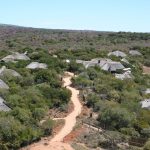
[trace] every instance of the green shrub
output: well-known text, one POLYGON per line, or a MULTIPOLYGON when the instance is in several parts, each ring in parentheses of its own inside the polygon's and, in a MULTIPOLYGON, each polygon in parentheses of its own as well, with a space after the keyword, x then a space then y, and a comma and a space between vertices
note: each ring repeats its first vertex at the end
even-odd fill
POLYGON ((132 126, 132 125, 135 120, 135 116, 130 113, 125 109, 124 108, 120 108, 116 107, 117 108, 110 108, 106 109, 102 112, 101 113, 98 120, 99 120, 102 125, 106 128, 112 129, 116 129, 119 130, 119 129, 124 127, 128 127, 132 126))
POLYGON ((129 136, 134 137, 140 137, 140 134, 133 128, 121 128, 120 131, 122 133, 129 136))
POLYGON ((41 128, 43 129, 44 133, 44 135, 50 135, 52 131, 52 129, 54 125, 54 124, 53 120, 47 119, 49 120, 47 120, 42 124, 41 128))
POLYGON ((150 140, 149 142, 148 140, 144 146, 144 150, 150 150, 150 140))

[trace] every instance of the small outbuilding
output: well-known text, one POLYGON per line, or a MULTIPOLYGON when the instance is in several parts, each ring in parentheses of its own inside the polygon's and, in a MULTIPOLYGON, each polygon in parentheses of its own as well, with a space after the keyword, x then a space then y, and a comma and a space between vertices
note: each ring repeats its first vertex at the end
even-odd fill
POLYGON ((30 60, 30 59, 27 55, 26 56, 27 52, 23 53, 20 53, 16 52, 11 55, 9 55, 5 57, 2 59, 1 60, 1 61, 8 62, 14 62, 18 60, 30 60))
POLYGON ((137 50, 130 50, 129 53, 130 55, 135 56, 141 56, 142 54, 137 50))
POLYGON ((18 72, 14 71, 16 70, 8 69, 4 66, 0 69, 0 76, 3 77, 9 75, 15 77, 21 77, 21 76, 18 72))
POLYGON ((83 64, 85 68, 93 67, 97 65, 98 63, 99 62, 94 60, 88 61, 80 60, 76 60, 76 63, 81 64, 83 64))
POLYGON ((30 64, 26 66, 26 68, 31 69, 47 69, 48 66, 46 65, 48 64, 36 62, 34 62, 30 63, 30 64))
POLYGON ((122 74, 115 74, 115 76, 116 78, 121 80, 128 79, 132 79, 132 75, 130 71, 127 71, 122 74))
POLYGON ((126 57, 126 54, 124 52, 120 51, 116 50, 118 51, 115 51, 108 53, 108 56, 112 56, 111 55, 118 57, 122 57, 122 58, 126 57))
POLYGON ((122 58, 121 61, 127 64, 131 64, 129 62, 126 58, 122 58))

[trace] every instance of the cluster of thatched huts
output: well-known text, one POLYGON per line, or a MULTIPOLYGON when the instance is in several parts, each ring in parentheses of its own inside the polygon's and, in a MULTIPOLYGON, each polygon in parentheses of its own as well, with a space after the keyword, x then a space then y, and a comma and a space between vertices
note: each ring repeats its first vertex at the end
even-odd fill
MULTIPOLYGON (((123 52, 116 50, 118 51, 115 51, 108 53, 108 57, 113 56, 121 58, 120 62, 116 61, 112 61, 111 59, 107 58, 96 58, 89 61, 77 60, 76 59, 76 63, 79 63, 84 65, 85 67, 86 68, 94 66, 98 66, 103 70, 108 71, 115 74, 115 77, 122 80, 126 79, 130 79, 132 78, 131 69, 132 68, 125 68, 123 64, 122 63, 122 62, 128 64, 129 64, 129 62, 126 57, 128 57, 126 56, 128 55, 123 52), (118 71, 119 71, 122 70, 122 73, 118 73, 118 71)), ((142 55, 139 51, 135 50, 131 50, 130 52, 129 50, 129 55, 135 56, 139 56, 142 55)))
MULTIPOLYGON (((9 89, 9 85, 2 80, 4 78, 9 75, 9 76, 16 77, 21 77, 21 75, 17 72, 14 70, 6 68, 6 66, 2 66, 0 69, 0 89, 4 89, 7 90, 9 89)), ((12 54, 5 57, 0 60, 2 62, 8 63, 9 62, 16 63, 18 61, 22 60, 26 61, 30 61, 30 59, 27 55, 27 52, 23 53, 14 52, 13 54, 12 52, 12 54)), ((25 67, 28 69, 46 69, 48 68, 47 64, 43 63, 35 62, 31 62, 30 64, 25 67)), ((7 111, 11 110, 5 103, 4 99, 1 96, 0 99, 0 111, 7 111)))
MULTIPOLYGON (((125 52, 118 51, 114 51, 109 53, 108 52, 108 57, 115 56, 120 58, 120 62, 113 61, 109 58, 96 58, 89 61, 77 60, 76 61, 76 62, 84 65, 85 67, 86 68, 94 66, 98 66, 103 70, 108 71, 114 74, 117 79, 122 79, 120 80, 128 79, 132 79, 133 77, 131 72, 131 68, 125 68, 122 62, 126 64, 130 64, 130 63, 127 59, 127 54, 123 53, 125 52), (122 70, 122 73, 120 73, 120 70, 122 70)), ((144 100, 140 102, 142 108, 150 109, 150 99, 144 99, 144 100)), ((129 55, 134 56, 142 56, 142 55, 139 51, 135 50, 130 50, 129 53, 129 55)), ((148 95, 150 95, 150 90, 148 87, 143 93, 143 94, 148 95)))

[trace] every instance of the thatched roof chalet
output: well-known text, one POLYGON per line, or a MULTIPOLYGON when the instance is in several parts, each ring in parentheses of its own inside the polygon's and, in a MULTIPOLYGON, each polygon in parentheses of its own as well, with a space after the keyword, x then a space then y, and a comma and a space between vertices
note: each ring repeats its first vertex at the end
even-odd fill
POLYGON ((120 51, 115 51, 108 53, 108 56, 112 56, 111 55, 118 57, 126 57, 126 54, 124 52, 120 51))
POLYGON ((8 69, 4 66, 0 69, 0 76, 3 77, 9 75, 16 77, 21 77, 21 76, 18 72, 14 71, 16 70, 8 69))
POLYGON ((1 61, 8 62, 15 62, 17 60, 30 60, 30 58, 26 55, 26 51, 25 53, 20 53, 16 52, 12 54, 7 56, 2 59, 1 60, 1 61))
POLYGON ((111 59, 103 58, 95 58, 97 59, 93 59, 90 61, 76 60, 77 63, 80 63, 84 65, 86 69, 87 68, 93 66, 98 66, 103 70, 113 72, 114 70, 114 72, 121 69, 122 69, 126 68, 119 62, 112 61, 111 59))
POLYGON ((141 56, 142 54, 137 50, 130 50, 129 53, 130 55, 135 56, 141 56))
POLYGON ((47 69, 48 66, 46 65, 48 64, 36 62, 34 62, 30 63, 30 64, 26 66, 26 68, 31 69, 47 69))
POLYGON ((127 71, 121 74, 117 74, 116 72, 115 76, 116 78, 121 80, 128 79, 132 79, 132 75, 131 72, 127 71))

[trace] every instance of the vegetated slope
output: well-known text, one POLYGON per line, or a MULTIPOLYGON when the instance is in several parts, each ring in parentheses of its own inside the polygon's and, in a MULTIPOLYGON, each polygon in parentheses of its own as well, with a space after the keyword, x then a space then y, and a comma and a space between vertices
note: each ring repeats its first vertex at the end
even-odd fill
MULTIPOLYGON (((0 59, 8 55, 13 51, 25 52, 27 49, 30 60, 26 61, 19 61, 15 63, 11 62, 5 62, 1 61, 0 68, 5 65, 8 69, 12 69, 21 74, 21 78, 12 77, 8 75, 2 78, 9 86, 9 90, 0 89, 0 96, 5 100, 7 105, 12 109, 10 112, 0 112, 0 146, 4 149, 16 149, 22 146, 25 146, 39 139, 44 136, 50 135, 53 127, 53 122, 50 118, 43 124, 41 126, 40 121, 44 119, 48 112, 49 108, 56 108, 62 110, 66 110, 71 94, 66 88, 62 88, 62 83, 60 75, 65 71, 71 71, 80 74, 77 78, 73 79, 73 83, 76 87, 81 88, 86 92, 86 88, 92 90, 93 94, 91 94, 87 91, 88 96, 84 98, 88 106, 98 113, 104 111, 103 118, 98 118, 99 126, 104 126, 108 131, 113 130, 131 137, 150 137, 148 130, 150 126, 149 120, 149 110, 144 110, 139 107, 139 102, 147 97, 140 92, 144 89, 149 88, 150 78, 148 75, 143 75, 142 70, 142 65, 150 66, 149 57, 150 59, 150 48, 146 46, 150 46, 150 34, 136 33, 124 33, 84 31, 51 30, 43 29, 37 29, 12 26, 0 25, 0 59), (134 77, 132 81, 121 81, 115 78, 110 73, 104 72, 98 68, 85 68, 81 64, 76 64, 74 60, 78 59, 89 60, 98 57, 107 58, 108 51, 116 49, 128 51, 131 48, 136 48, 137 46, 142 55, 138 57, 128 55, 127 58, 131 64, 125 66, 131 68, 134 77), (44 70, 37 69, 33 70, 25 68, 32 62, 36 62, 48 64, 48 69, 44 70), (113 119, 108 120, 103 120, 107 115, 113 119), (73 60, 69 63, 65 62, 65 59, 73 60), (106 97, 104 102, 102 96, 106 97), (112 109, 113 105, 117 109, 112 109), (52 55, 54 54, 58 55, 55 57, 52 55), (120 115, 124 116, 120 119, 120 115), (118 119, 122 120, 118 123, 118 119), (52 51, 56 52, 51 54, 52 51), (118 110, 119 114, 115 111, 118 110), (115 120, 113 118, 117 116, 115 120), (126 121, 124 125, 124 120, 126 121)), ((112 57, 113 60, 120 61, 120 58, 112 57)))
MULTIPOLYGON (((70 91, 62 87, 62 82, 60 76, 63 72, 67 66, 62 60, 53 57, 46 51, 42 49, 36 53, 32 52, 28 53, 30 60, 19 60, 16 62, 0 62, 0 69, 2 66, 6 66, 6 68, 12 69, 18 72, 22 76, 18 77, 14 76, 9 73, 6 73, 2 76, 1 74, 0 79, 7 84, 9 88, 5 89, 0 87, 0 98, 4 99, 7 106, 11 108, 9 112, 0 111, 0 149, 11 149, 15 150, 21 147, 21 146, 25 146, 40 139, 42 136, 46 136, 51 135, 54 122, 50 119, 46 117, 48 114, 49 109, 54 108, 60 110, 65 110, 70 99, 71 94, 70 91), (32 62, 38 62, 46 63, 48 68, 46 69, 35 69, 33 70, 25 67, 32 62), (40 121, 46 118, 46 120, 42 125, 40 121)), ((3 51, 0 51, 0 57, 4 55, 3 51)), ((3 108, 2 103, 0 106, 3 108)))
MULTIPOLYGON (((72 102, 74 106, 74 108, 70 114, 68 114, 65 118, 61 118, 59 119, 64 119, 65 123, 64 127, 50 140, 52 141, 48 141, 47 146, 44 145, 43 142, 39 142, 28 147, 27 148, 27 149, 34 150, 40 149, 45 150, 49 149, 54 150, 63 150, 61 149, 69 150, 73 150, 73 149, 69 144, 62 142, 64 141, 64 137, 70 133, 73 129, 73 128, 76 124, 76 119, 77 117, 81 112, 82 105, 81 104, 78 97, 79 91, 76 89, 70 86, 72 82, 71 83, 71 79, 74 75, 73 73, 67 72, 66 72, 67 74, 68 75, 63 78, 64 84, 63 86, 70 90, 72 94, 71 99, 72 102)), ((56 119, 58 119, 57 117, 56 119)))
POLYGON ((41 29, 29 28, 7 25, 0 25, 0 50, 10 50, 15 50, 22 49, 27 47, 36 48, 40 48, 47 49, 51 51, 57 50, 72 49, 70 50, 83 49, 91 49, 102 50, 106 49, 107 50, 118 49, 125 50, 131 47, 136 46, 150 46, 150 34, 146 33, 133 33, 127 32, 129 33, 121 32, 108 32, 88 31, 84 31, 62 30, 41 29))

